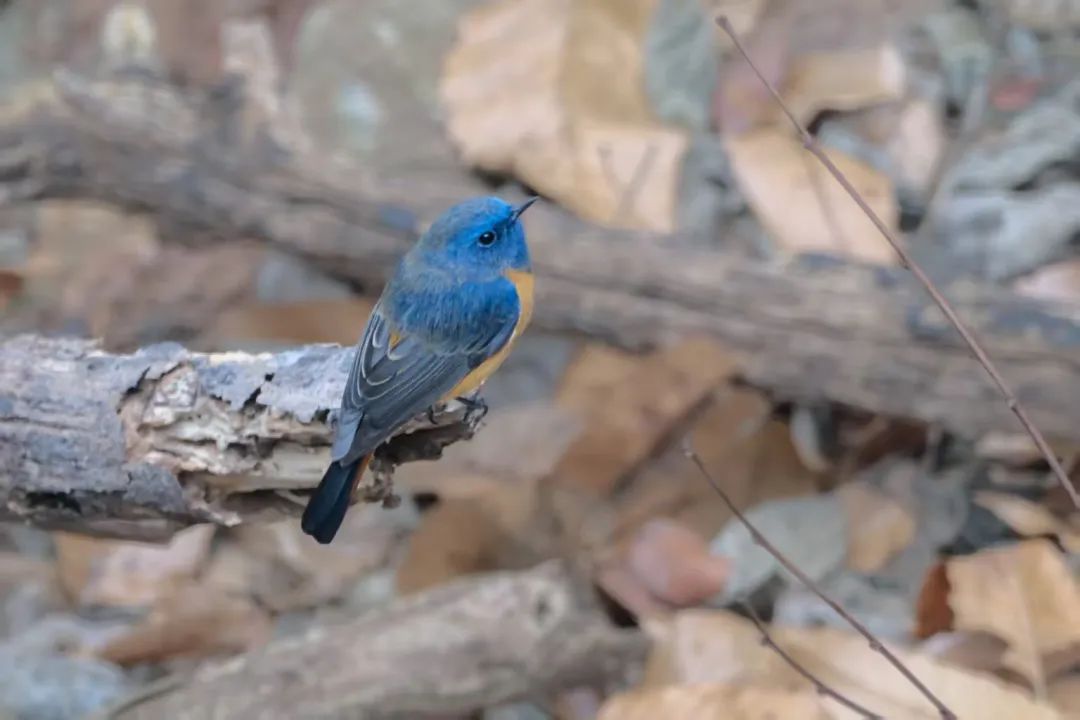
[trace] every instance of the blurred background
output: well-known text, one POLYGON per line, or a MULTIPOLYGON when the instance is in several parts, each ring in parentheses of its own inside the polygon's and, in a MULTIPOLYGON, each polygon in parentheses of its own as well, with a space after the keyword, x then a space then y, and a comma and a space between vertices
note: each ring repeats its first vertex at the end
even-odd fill
MULTIPOLYGON (((819 693, 762 642, 746 607, 763 617, 773 639, 821 680, 887 718, 934 718, 934 709, 841 620, 755 544, 680 449, 688 436, 717 481, 799 568, 896 649, 960 718, 1080 718, 1080 516, 994 388, 861 210, 814 159, 714 18, 726 14, 756 64, 859 192, 969 320, 1073 474, 1080 442, 1080 3, 1072 0, 216 0, 6 0, 0 7, 0 333, 97 338, 113 354, 173 341, 199 352, 274 352, 310 343, 355 343, 390 266, 427 222, 452 203, 478 194, 544 198, 525 216, 540 288, 535 323, 483 394, 491 410, 475 438, 449 446, 442 461, 406 463, 394 475, 399 506, 355 505, 334 545, 319 547, 300 532, 298 518, 189 526, 153 543, 13 522, 0 526, 0 718, 221 717, 720 718, 846 718, 860 715, 819 693), (535 578, 588 594, 580 609, 556 608, 553 636, 611 632, 619 649, 598 642, 572 659, 507 619, 504 636, 451 617, 441 626, 408 602, 454 584, 535 578), (309 651, 342 669, 328 688, 205 680, 222 661, 300 671, 309 651), (474 693, 429 682, 396 694, 389 678, 432 677, 475 664, 474 693), (470 655, 518 646, 524 656, 506 685, 470 655), (334 658, 322 644, 335 627, 352 638, 355 656, 334 658), (380 644, 364 639, 364 615, 403 629, 380 644), (344 696, 339 687, 384 687, 385 697, 344 696), (465 638, 448 651, 436 634, 465 638)), ((22 452, 2 435, 4 468, 22 452)))

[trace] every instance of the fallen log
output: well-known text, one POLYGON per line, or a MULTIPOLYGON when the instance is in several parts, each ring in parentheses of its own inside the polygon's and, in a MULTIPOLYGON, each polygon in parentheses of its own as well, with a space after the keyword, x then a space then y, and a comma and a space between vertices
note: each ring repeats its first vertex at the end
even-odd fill
POLYGON ((102 720, 248 718, 291 720, 295 718, 360 718, 369 719, 453 717, 519 699, 537 697, 580 686, 611 688, 628 685, 643 665, 648 644, 641 630, 616 628, 599 609, 587 589, 579 586, 560 563, 550 562, 524 572, 504 572, 464 579, 400 600, 341 625, 317 628, 302 636, 274 641, 262 650, 201 668, 187 679, 171 679, 101 715, 102 720))
MULTIPOLYGON (((0 343, 0 520, 24 520, 41 527, 144 539, 168 536, 177 528, 200 522, 234 525, 244 520, 299 514, 299 502, 289 491, 314 487, 326 467, 332 435, 332 411, 337 408, 351 358, 349 349, 326 345, 306 346, 278 353, 194 354, 175 344, 153 345, 128 356, 103 353, 91 341, 20 336, 0 343)), ((437 458, 447 444, 471 437, 478 419, 456 403, 411 423, 377 453, 377 472, 367 474, 359 496, 368 502, 393 502, 389 474, 400 463, 437 458)))
MULTIPOLYGON (((746 356, 747 380, 790 399, 827 399, 880 413, 938 423, 952 431, 973 436, 991 430, 1020 431, 1020 427, 964 345, 910 277, 901 269, 859 266, 820 257, 775 266, 704 249, 679 237, 660 237, 590 228, 553 208, 536 207, 526 219, 539 283, 535 325, 549 329, 583 332, 633 349, 655 345, 687 332, 707 332, 746 356)), ((321 163, 270 153, 258 143, 221 143, 231 137, 229 104, 219 100, 213 112, 197 112, 189 101, 165 87, 135 88, 113 82, 92 83, 66 76, 0 119, 0 199, 90 198, 154 215, 167 238, 204 234, 259 238, 369 289, 377 288, 416 230, 412 213, 427 218, 437 211, 409 192, 411 207, 374 197, 370 191, 345 190, 314 171, 321 163)), ((999 288, 950 286, 944 291, 981 340, 1039 427, 1050 437, 1074 439, 1080 420, 1080 304, 1040 302, 999 288)), ((480 192, 463 178, 459 193, 480 192)))

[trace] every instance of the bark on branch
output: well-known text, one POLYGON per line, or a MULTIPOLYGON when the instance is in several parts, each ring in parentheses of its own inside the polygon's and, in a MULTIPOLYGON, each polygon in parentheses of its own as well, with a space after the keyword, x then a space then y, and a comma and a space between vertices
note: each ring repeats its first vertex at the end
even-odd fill
MULTIPOLYGON (((1021 429, 945 320, 903 270, 865 267, 818 259, 774 267, 691 247, 682 240, 591 229, 553 209, 538 207, 529 213, 528 226, 538 278, 537 326, 585 332, 630 347, 646 347, 691 330, 708 332, 749 357, 745 370, 749 380, 791 398, 826 398, 882 413, 936 422, 962 433, 1021 429)), ((153 214, 169 237, 191 236, 195 232, 258 238, 306 258, 341 277, 374 287, 409 243, 409 210, 428 217, 435 208, 395 206, 324 181, 312 168, 320 165, 269 152, 265 143, 238 141, 234 108, 243 103, 225 93, 194 103, 161 86, 111 82, 91 83, 69 76, 0 117, 0 200, 70 197, 90 198, 153 214)), ((1039 427, 1051 437, 1071 438, 1080 424, 1080 305, 1038 302, 995 288, 954 286, 944 290, 986 347, 1039 427)))
POLYGON ((560 563, 551 562, 524 572, 490 574, 441 586, 335 627, 319 627, 304 636, 276 641, 261 651, 198 670, 189 680, 163 684, 160 691, 127 702, 102 716, 110 720, 239 718, 284 719, 453 717, 513 700, 584 685, 614 687, 628 682, 642 666, 648 645, 643 634, 635 629, 618 629, 601 613, 586 590, 577 586, 560 563))
MULTIPOLYGON (((306 346, 275 354, 196 354, 174 344, 153 345, 131 355, 107 355, 89 341, 20 336, 0 344, 0 520, 26 520, 40 526, 139 538, 170 534, 178 527, 204 521, 230 525, 245 519, 299 512, 298 502, 283 491, 314 487, 326 466, 332 430, 332 412, 338 405, 350 361, 349 349, 326 345, 306 346)), ((368 501, 388 500, 392 467, 408 461, 437 458, 447 444, 470 437, 478 419, 456 403, 409 425, 377 453, 378 472, 368 475, 361 496, 368 501)))

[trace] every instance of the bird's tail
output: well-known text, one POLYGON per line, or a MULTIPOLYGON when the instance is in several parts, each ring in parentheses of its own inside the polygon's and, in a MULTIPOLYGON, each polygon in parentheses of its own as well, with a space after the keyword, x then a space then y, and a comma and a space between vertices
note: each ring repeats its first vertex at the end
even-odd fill
POLYGON ((310 498, 303 514, 301 525, 303 531, 322 544, 329 544, 337 533, 343 521, 359 479, 369 464, 372 456, 369 454, 348 465, 342 465, 335 461, 330 464, 317 488, 310 498))

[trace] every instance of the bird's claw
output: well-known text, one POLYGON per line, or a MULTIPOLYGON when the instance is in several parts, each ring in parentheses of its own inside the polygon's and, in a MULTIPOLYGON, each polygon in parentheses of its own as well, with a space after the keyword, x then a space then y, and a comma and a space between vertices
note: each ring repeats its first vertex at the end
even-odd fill
POLYGON ((482 421, 488 412, 489 408, 486 402, 478 396, 471 397, 473 398, 459 397, 455 399, 466 408, 464 421, 467 425, 472 424, 474 420, 474 414, 479 413, 475 420, 476 424, 482 421))

